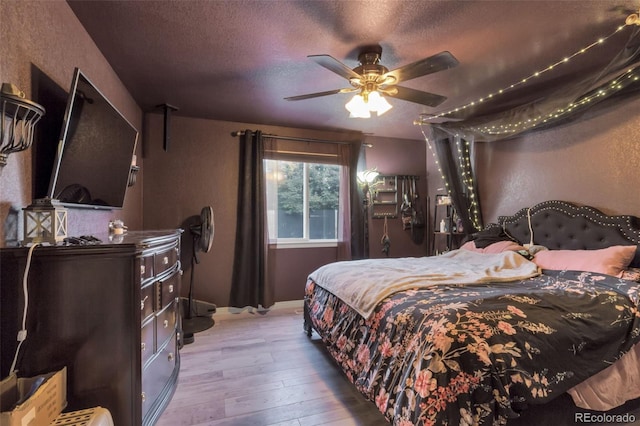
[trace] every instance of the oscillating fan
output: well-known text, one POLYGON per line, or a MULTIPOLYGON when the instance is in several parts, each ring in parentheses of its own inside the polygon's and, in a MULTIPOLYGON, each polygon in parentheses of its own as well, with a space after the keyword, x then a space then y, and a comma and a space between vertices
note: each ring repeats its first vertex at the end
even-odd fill
MULTIPOLYGON (((214 235, 214 216, 212 206, 206 206, 201 211, 199 219, 199 223, 191 225, 190 229, 193 239, 193 253, 191 265, 191 272, 187 311, 182 321, 183 335, 183 340, 185 344, 193 343, 194 339, 193 334, 210 328, 214 325, 214 321, 211 315, 199 315, 196 311, 194 316, 193 298, 194 280, 195 265, 200 263, 198 256, 198 252, 209 252, 211 248, 214 235)), ((215 312, 215 305, 213 309, 215 312)))

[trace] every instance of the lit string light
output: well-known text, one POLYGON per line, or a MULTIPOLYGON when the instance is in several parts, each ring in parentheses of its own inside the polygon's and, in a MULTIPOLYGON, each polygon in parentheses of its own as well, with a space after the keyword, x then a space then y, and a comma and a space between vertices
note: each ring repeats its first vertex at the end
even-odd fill
POLYGON ((469 139, 464 139, 457 134, 455 136, 455 140, 458 153, 458 161, 461 172, 462 183, 468 196, 469 205, 468 206, 468 215, 475 229, 481 229, 478 204, 475 192, 475 187, 470 158, 471 157, 470 148, 471 145, 469 139))
POLYGON ((502 135, 515 133, 530 129, 540 125, 544 125, 550 122, 561 118, 577 109, 606 96, 609 96, 621 90, 630 84, 636 82, 640 79, 634 69, 628 69, 624 74, 610 82, 606 88, 602 88, 584 96, 575 102, 571 102, 564 107, 555 110, 549 113, 511 123, 496 125, 487 125, 476 127, 470 127, 471 130, 493 135, 502 135))
MULTIPOLYGON (((471 142, 467 139, 463 139, 459 134, 455 134, 455 141, 458 153, 457 158, 461 173, 461 178, 467 194, 469 203, 467 211, 471 222, 476 231, 482 229, 482 224, 480 218, 480 214, 478 202, 478 198, 476 194, 473 173, 471 168, 470 151, 471 142)), ((439 172, 447 195, 452 196, 451 187, 443 172, 437 155, 429 137, 425 133, 422 124, 420 124, 421 131, 429 149, 434 158, 434 161, 439 172)), ((459 208, 464 206, 457 206, 459 208)))
MULTIPOLYGON (((481 97, 461 106, 436 114, 421 114, 419 119, 414 124, 419 124, 428 123, 432 120, 440 118, 456 113, 460 112, 506 93, 533 80, 542 75, 555 69, 559 66, 568 63, 576 57, 585 53, 594 47, 602 45, 610 38, 628 26, 628 24, 617 27, 616 30, 606 37, 601 37, 596 41, 570 55, 565 57, 543 69, 535 71, 528 76, 498 90, 481 97)), ((575 109, 576 107, 581 106, 598 98, 606 95, 606 90, 602 90, 582 98, 581 100, 571 103, 550 113, 527 119, 516 123, 512 123, 499 126, 486 126, 473 129, 480 130, 494 134, 506 134, 534 127, 541 123, 545 123, 575 109)), ((621 90, 624 86, 621 82, 626 75, 628 79, 633 79, 637 80, 638 76, 630 69, 622 76, 613 81, 609 90, 621 90)))
MULTIPOLYGON (((498 125, 488 125, 472 128, 472 130, 494 135, 511 134, 545 124, 605 96, 610 95, 639 80, 638 75, 634 68, 630 68, 620 76, 609 83, 608 87, 599 89, 547 114, 543 114, 513 123, 498 125)), ((569 62, 574 58, 585 53, 596 46, 602 45, 607 40, 631 24, 627 23, 626 25, 619 26, 614 32, 569 55, 541 70, 535 71, 528 76, 518 81, 459 107, 437 114, 422 114, 419 120, 413 123, 420 125, 422 133, 433 156, 447 194, 451 196, 451 188, 442 170, 436 153, 422 126, 432 120, 465 110, 489 100, 521 86, 545 73, 549 72, 561 65, 569 62)), ((455 135, 462 182, 468 192, 470 202, 468 214, 473 225, 477 230, 482 227, 472 171, 470 163, 470 140, 462 138, 459 134, 455 135)))

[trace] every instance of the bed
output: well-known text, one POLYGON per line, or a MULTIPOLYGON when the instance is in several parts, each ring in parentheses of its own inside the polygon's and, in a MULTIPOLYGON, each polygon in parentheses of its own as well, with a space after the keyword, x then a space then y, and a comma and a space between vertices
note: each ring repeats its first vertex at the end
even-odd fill
POLYGON ((479 425, 510 424, 535 409, 570 396, 575 415, 608 410, 640 398, 640 219, 632 216, 608 216, 593 208, 559 201, 549 201, 521 210, 512 216, 501 216, 462 248, 442 256, 419 258, 361 260, 328 264, 310 274, 305 287, 305 329, 309 337, 315 329, 331 355, 357 389, 377 406, 392 425, 479 425))

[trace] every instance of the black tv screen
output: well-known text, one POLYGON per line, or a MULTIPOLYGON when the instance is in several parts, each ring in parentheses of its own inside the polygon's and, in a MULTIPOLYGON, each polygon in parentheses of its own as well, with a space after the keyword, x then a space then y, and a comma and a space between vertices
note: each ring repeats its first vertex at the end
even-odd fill
POLYGON ((64 206, 111 209, 123 207, 130 171, 138 137, 138 131, 102 94, 80 70, 76 67, 73 77, 48 193, 48 197, 59 200, 64 206))

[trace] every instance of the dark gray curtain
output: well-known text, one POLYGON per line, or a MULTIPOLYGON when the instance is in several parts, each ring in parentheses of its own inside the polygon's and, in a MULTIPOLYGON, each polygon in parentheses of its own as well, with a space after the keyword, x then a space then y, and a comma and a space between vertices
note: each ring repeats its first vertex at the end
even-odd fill
POLYGON ((351 256, 354 260, 368 258, 368 250, 365 249, 364 234, 364 228, 365 224, 363 203, 364 199, 357 180, 357 172, 365 169, 366 162, 364 152, 365 146, 360 142, 351 145, 351 157, 350 178, 351 188, 350 192, 351 214, 351 256))
POLYGON ((266 216, 265 186, 263 169, 264 143, 261 131, 253 132, 247 129, 239 139, 240 145, 236 239, 232 281, 229 306, 243 308, 248 306, 269 308, 274 302, 274 289, 268 278, 267 268, 268 260, 268 242, 266 216))
POLYGON ((447 193, 451 196, 452 204, 462 223, 464 231, 467 235, 479 231, 482 227, 482 220, 480 216, 480 206, 472 170, 470 166, 470 154, 468 146, 464 140, 455 141, 451 138, 436 138, 432 141, 438 160, 440 170, 447 186, 447 193))

